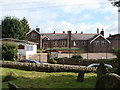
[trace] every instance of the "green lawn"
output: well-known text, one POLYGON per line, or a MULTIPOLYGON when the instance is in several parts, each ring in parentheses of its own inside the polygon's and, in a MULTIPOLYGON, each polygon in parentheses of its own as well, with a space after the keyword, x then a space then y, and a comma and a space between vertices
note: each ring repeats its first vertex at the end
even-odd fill
MULTIPOLYGON (((26 71, 14 69, 6 68, 0 68, 1 71, 2 69, 2 74, 0 74, 0 77, 1 75, 3 79, 7 74, 7 73, 12 72, 14 72, 14 77, 18 79, 16 79, 9 82, 11 82, 19 87, 24 88, 94 88, 96 80, 96 74, 92 73, 89 73, 85 74, 85 77, 84 82, 80 83, 82 82, 78 82, 76 81, 78 73, 63 72, 57 73, 59 72, 55 73, 50 73, 42 72, 30 71, 26 71)), ((8 88, 8 82, 3 82, 2 85, 3 88, 8 88)))

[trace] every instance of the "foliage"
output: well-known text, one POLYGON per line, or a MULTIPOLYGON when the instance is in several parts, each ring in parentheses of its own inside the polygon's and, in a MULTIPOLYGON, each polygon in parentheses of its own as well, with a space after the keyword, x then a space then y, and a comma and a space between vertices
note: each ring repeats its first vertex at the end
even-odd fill
POLYGON ((8 43, 3 43, 2 46, 2 56, 4 59, 5 60, 15 60, 17 58, 17 54, 18 50, 17 48, 18 48, 16 44, 8 43))
POLYGON ((5 38, 10 38, 21 39, 25 39, 25 37, 26 33, 30 30, 29 29, 28 21, 24 18, 21 20, 17 19, 19 18, 8 16, 4 17, 4 19, 2 21, 2 37, 5 38))
POLYGON ((50 61, 50 63, 55 64, 58 62, 53 58, 51 58, 50 61))
POLYGON ((120 47, 119 49, 115 49, 115 53, 117 57, 118 67, 117 66, 118 70, 117 68, 117 74, 120 75, 120 47))
MULTIPOLYGON (((57 88, 55 89, 60 88, 64 88, 62 89, 67 88, 65 89, 70 88, 94 88, 96 81, 96 74, 94 73, 86 73, 85 76, 84 82, 81 83, 76 81, 78 73, 65 72, 61 72, 57 73, 56 72, 52 73, 39 72, 33 71, 26 71, 15 69, 6 68, 2 68, 2 72, 3 70, 2 75, 0 72, 0 76, 2 76, 4 78, 6 74, 7 73, 12 71, 16 74, 13 76, 17 78, 18 79, 11 81, 11 82, 18 86, 22 88, 30 88, 28 89, 33 88, 33 89, 36 88, 57 88)), ((8 88, 8 83, 4 82, 2 84, 3 89, 4 88, 8 88)))
POLYGON ((82 56, 80 55, 74 55, 70 58, 77 58, 82 59, 82 56))

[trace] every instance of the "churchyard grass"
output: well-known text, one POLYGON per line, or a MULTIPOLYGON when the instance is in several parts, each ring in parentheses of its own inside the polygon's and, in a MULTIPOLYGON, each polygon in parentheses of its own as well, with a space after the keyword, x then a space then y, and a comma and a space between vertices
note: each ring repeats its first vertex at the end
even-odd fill
MULTIPOLYGON (((19 87, 24 88, 93 88, 95 87, 96 79, 96 74, 94 73, 86 73, 84 79, 85 77, 84 82, 81 82, 83 83, 77 81, 77 79, 78 73, 64 72, 48 73, 44 72, 28 71, 21 70, 8 68, 0 68, 0 71, 1 69, 2 73, 0 73, 0 78, 1 76, 3 80, 4 79, 6 75, 10 72, 14 72, 13 77, 17 79, 15 79, 10 81, 9 82, 11 82, 19 87)), ((2 82, 2 88, 8 88, 8 82, 8 81, 6 82, 2 82)))

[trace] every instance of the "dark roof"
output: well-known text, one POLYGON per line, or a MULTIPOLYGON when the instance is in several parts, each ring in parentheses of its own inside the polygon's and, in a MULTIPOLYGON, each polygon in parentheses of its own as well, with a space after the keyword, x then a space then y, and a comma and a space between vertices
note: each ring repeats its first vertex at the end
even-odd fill
POLYGON ((113 34, 115 35, 111 35, 106 39, 111 39, 118 36, 120 37, 120 34, 113 34))
MULTIPOLYGON (((75 34, 71 34, 71 40, 88 40, 92 39, 98 35, 99 34, 86 34, 74 33, 75 34)), ((67 34, 60 33, 56 34, 58 33, 55 34, 51 33, 52 34, 43 34, 43 35, 48 37, 49 39, 54 40, 64 40, 68 38, 68 34, 66 33, 67 34)))
POLYGON ((21 42, 34 45, 39 44, 37 43, 26 40, 22 40, 10 38, 4 38, 0 39, 0 40, 5 41, 12 41, 17 42, 21 42))
POLYGON ((46 35, 49 39, 54 40, 60 40, 67 39, 68 38, 68 34, 46 34, 45 37, 46 35))
POLYGON ((89 40, 93 38, 99 34, 72 34, 72 39, 75 40, 89 40))

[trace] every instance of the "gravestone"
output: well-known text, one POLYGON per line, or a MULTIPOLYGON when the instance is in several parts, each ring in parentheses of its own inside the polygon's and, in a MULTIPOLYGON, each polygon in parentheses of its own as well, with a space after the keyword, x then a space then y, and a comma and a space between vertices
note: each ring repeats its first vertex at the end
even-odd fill
POLYGON ((15 85, 10 82, 8 82, 9 90, 18 90, 19 87, 15 85))
MULTIPOLYGON (((104 90, 110 90, 110 88, 117 88, 115 89, 120 90, 119 88, 120 86, 120 76, 116 74, 112 73, 109 73, 105 74, 98 79, 96 83, 95 89, 93 90, 99 90, 97 89, 104 88, 104 90)), ((101 89, 101 90, 102 90, 103 89, 101 89)))
POLYGON ((97 69, 97 79, 101 77, 103 75, 107 73, 106 67, 105 67, 104 63, 100 63, 100 64, 97 69))
POLYGON ((77 81, 82 82, 84 81, 84 76, 85 72, 84 71, 80 71, 78 74, 77 81))

